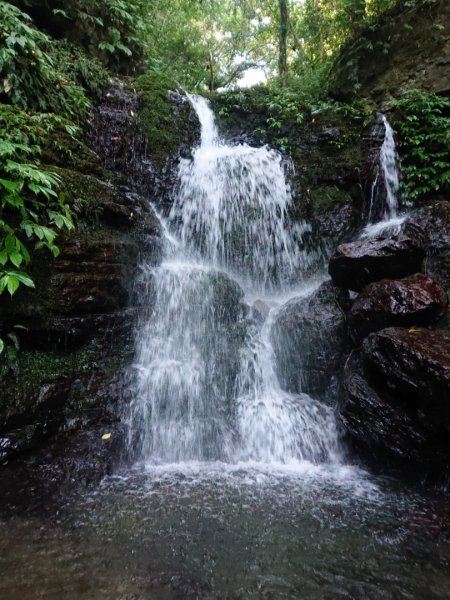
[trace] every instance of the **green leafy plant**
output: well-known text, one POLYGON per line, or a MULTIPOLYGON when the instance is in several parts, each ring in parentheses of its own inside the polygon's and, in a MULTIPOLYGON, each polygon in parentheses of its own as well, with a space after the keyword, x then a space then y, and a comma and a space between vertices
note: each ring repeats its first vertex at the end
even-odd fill
POLYGON ((94 97, 99 95, 99 89, 106 80, 106 73, 94 59, 89 59, 81 50, 71 49, 68 44, 53 41, 46 35, 33 26, 30 16, 8 2, 0 1, 0 101, 16 105, 26 110, 53 112, 77 121, 83 120, 91 103, 85 92, 85 87, 94 97))
POLYGON ((406 198, 412 201, 431 195, 448 193, 450 189, 450 170, 448 161, 450 142, 450 100, 421 90, 414 90, 406 92, 400 99, 392 101, 391 105, 395 112, 395 128, 397 133, 401 163, 403 174, 403 191, 406 198))
POLYGON ((57 191, 60 181, 59 176, 42 167, 36 160, 41 150, 38 140, 55 127, 55 117, 48 115, 39 115, 31 116, 14 109, 0 111, 0 295, 6 291, 12 296, 20 286, 35 287, 32 278, 26 270, 30 263, 33 250, 47 249, 55 258, 59 253, 59 249, 55 242, 59 231, 65 230, 70 231, 74 228, 69 206, 65 204, 64 199, 57 191))

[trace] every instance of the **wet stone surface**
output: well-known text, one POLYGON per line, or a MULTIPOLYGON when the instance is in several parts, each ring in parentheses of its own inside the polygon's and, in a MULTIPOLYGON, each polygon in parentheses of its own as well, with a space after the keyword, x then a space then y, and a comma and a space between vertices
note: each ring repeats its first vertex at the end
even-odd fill
POLYGON ((439 478, 448 477, 450 457, 450 333, 445 331, 433 331, 416 329, 389 328, 370 335, 363 341, 362 352, 356 350, 346 365, 345 374, 346 396, 340 408, 341 419, 347 432, 377 458, 387 457, 399 462, 403 470, 420 469, 423 473, 439 478))
POLYGON ((329 273, 335 283, 344 288, 356 291, 360 291, 368 284, 384 278, 398 278, 410 275, 421 270, 421 265, 425 254, 423 249, 418 242, 404 235, 401 235, 390 239, 362 240, 340 245, 330 260, 329 267, 329 273))
POLYGON ((421 274, 417 274, 412 277, 401 280, 390 280, 386 279, 370 284, 362 290, 352 305, 348 315, 348 321, 351 328, 358 336, 364 337, 370 333, 391 326, 398 326, 427 325, 436 321, 444 315, 447 309, 448 299, 445 290, 436 282, 428 276, 421 274))

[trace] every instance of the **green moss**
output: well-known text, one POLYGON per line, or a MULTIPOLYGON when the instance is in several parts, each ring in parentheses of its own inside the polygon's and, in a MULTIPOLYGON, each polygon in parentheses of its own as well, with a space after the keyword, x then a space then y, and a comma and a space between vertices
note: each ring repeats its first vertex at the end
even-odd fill
POLYGON ((334 186, 325 186, 310 190, 310 195, 313 208, 322 211, 326 211, 345 204, 352 204, 353 201, 351 196, 345 191, 341 190, 334 186))
POLYGON ((91 149, 82 140, 70 135, 64 128, 58 128, 48 134, 42 141, 42 161, 50 165, 54 165, 68 168, 85 173, 91 173, 97 175, 102 175, 102 167, 100 159, 96 153, 91 149))
POLYGON ((55 167, 52 169, 61 177, 61 181, 60 191, 64 194, 65 200, 72 208, 78 219, 91 224, 97 224, 102 212, 102 205, 112 202, 120 203, 123 201, 122 197, 113 186, 111 186, 90 175, 86 175, 74 170, 55 167))
POLYGON ((164 75, 154 73, 140 77, 134 82, 140 101, 140 123, 148 144, 148 152, 158 166, 162 166, 167 158, 176 151, 183 141, 183 130, 174 115, 167 91, 176 87, 174 83, 164 75))
POLYGON ((0 417, 4 419, 25 414, 36 409, 40 402, 40 389, 45 384, 54 382, 68 376, 80 376, 84 373, 88 372, 91 367, 90 353, 85 349, 79 351, 63 355, 51 352, 34 352, 21 351, 18 355, 14 365, 10 365, 5 362, 1 363, 0 374, 0 381, 4 391, 0 405, 0 417))

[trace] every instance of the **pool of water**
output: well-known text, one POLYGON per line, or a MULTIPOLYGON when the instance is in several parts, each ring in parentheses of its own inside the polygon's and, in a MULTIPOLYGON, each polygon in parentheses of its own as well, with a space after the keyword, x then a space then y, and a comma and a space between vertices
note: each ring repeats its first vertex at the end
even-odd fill
POLYGON ((14 517, 0 521, 0 596, 1 600, 61 599, 114 599, 129 600, 154 599, 381 599, 450 599, 450 507, 445 492, 419 490, 390 480, 373 478, 353 467, 315 467, 306 462, 284 467, 243 464, 234 465, 193 463, 169 466, 141 466, 105 479, 97 490, 71 500, 51 517, 14 517))

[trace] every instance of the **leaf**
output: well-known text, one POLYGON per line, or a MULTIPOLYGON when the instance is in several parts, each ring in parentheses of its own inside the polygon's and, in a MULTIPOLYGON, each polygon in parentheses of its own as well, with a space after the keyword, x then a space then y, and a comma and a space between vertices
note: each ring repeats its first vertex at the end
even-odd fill
POLYGON ((22 273, 17 273, 18 272, 14 273, 14 275, 21 283, 28 287, 32 288, 36 287, 32 279, 26 274, 22 273))
POLYGON ((21 253, 20 252, 16 250, 16 251, 10 254, 9 257, 10 261, 18 268, 19 268, 23 261, 23 257, 21 253))
POLYGON ((20 284, 19 280, 16 276, 12 275, 8 275, 7 278, 7 289, 11 296, 16 292, 20 284))
POLYGON ((1 355, 3 351, 5 346, 3 341, 0 337, 0 353, 1 355))
POLYGON ((110 439, 112 434, 110 433, 107 433, 103 434, 101 439, 104 440, 108 440, 110 439))
POLYGON ((14 333, 12 332, 7 334, 7 338, 11 341, 16 349, 17 350, 19 350, 19 341, 17 335, 14 333))
POLYGON ((414 334, 419 332, 423 329, 416 327, 412 327, 407 330, 409 331, 407 332, 412 333, 414 334))
POLYGON ((14 181, 2 179, 0 179, 0 183, 3 187, 9 191, 13 192, 18 190, 22 186, 22 182, 20 181, 14 181))

